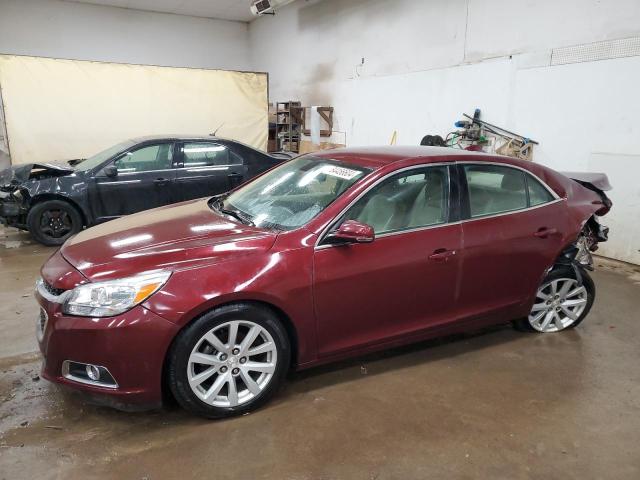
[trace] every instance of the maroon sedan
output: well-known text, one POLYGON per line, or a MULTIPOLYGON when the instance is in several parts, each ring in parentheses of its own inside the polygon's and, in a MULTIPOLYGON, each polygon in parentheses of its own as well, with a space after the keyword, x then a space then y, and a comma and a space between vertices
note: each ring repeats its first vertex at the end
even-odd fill
POLYGON ((580 324, 594 302, 595 288, 589 275, 590 253, 607 236, 597 217, 609 212, 606 175, 572 175, 576 180, 531 162, 435 147, 347 149, 299 157, 273 169, 227 195, 150 210, 91 228, 68 240, 44 265, 36 294, 41 307, 37 336, 44 358, 43 377, 98 397, 117 407, 158 405, 169 391, 185 409, 207 417, 221 417, 244 413, 265 403, 279 387, 290 367, 301 369, 351 356, 486 325, 513 321, 518 328, 542 333, 562 331, 580 324))

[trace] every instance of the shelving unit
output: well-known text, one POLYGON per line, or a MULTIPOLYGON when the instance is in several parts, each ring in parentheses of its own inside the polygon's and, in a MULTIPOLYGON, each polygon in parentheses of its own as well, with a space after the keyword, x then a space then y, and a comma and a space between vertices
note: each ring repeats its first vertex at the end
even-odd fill
POLYGON ((286 102, 277 102, 276 107, 276 136, 277 146, 279 151, 287 151, 299 153, 300 147, 301 124, 303 123, 301 102, 297 101, 288 101, 286 102))

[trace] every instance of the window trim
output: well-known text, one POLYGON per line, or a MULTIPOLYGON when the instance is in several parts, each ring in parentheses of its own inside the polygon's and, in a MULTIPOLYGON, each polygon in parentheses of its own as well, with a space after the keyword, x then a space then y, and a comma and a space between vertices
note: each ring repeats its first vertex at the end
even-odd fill
POLYGON ((456 162, 460 167, 458 173, 460 177, 461 187, 461 205, 463 212, 460 220, 464 223, 479 220, 524 212, 556 203, 563 200, 550 186, 539 177, 529 170, 518 166, 497 162, 460 161, 456 162), (469 189, 464 165, 475 165, 482 166, 487 165, 515 169, 524 173, 525 192, 527 201, 527 207, 523 208, 493 213, 472 217, 470 213, 470 202, 469 189), (527 179, 527 174, 532 176, 536 180, 551 194, 553 200, 533 206, 530 205, 528 186, 527 179))
POLYGON ((458 203, 460 190, 457 186, 457 182, 455 168, 455 162, 435 162, 406 167, 390 172, 379 179, 363 191, 335 216, 322 231, 318 237, 314 246, 314 250, 321 250, 327 248, 339 247, 341 245, 333 244, 322 244, 334 225, 343 218, 350 208, 351 208, 370 191, 378 186, 383 182, 396 175, 413 170, 418 170, 431 167, 439 167, 444 166, 448 168, 448 198, 447 221, 438 224, 411 228, 378 234, 374 235, 376 239, 403 234, 460 224, 459 213, 458 203), (454 191, 459 195, 456 199, 453 195, 454 191), (452 221, 452 216, 456 219, 452 221))

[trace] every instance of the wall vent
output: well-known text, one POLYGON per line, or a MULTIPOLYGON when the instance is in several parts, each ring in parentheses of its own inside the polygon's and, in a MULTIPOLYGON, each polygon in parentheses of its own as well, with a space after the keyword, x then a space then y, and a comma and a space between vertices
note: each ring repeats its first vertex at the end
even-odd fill
POLYGON ((558 48, 552 49, 551 65, 559 65, 603 60, 640 55, 640 37, 632 37, 632 38, 604 41, 558 48))

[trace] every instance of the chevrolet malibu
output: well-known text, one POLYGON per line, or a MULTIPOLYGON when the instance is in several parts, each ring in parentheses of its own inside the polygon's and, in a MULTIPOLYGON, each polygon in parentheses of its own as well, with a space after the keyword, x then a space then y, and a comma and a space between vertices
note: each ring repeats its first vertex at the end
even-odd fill
POLYGON ((595 286, 586 270, 591 269, 590 253, 608 234, 598 221, 612 206, 604 191, 610 188, 604 174, 562 174, 532 162, 434 147, 347 149, 298 157, 271 170, 226 195, 191 201, 136 214, 82 231, 70 239, 43 266, 35 294, 41 308, 36 332, 44 359, 42 375, 47 379, 82 391, 100 401, 119 408, 158 406, 169 393, 190 412, 212 418, 241 414, 264 404, 277 391, 287 372, 373 351, 493 324, 512 322, 518 329, 547 334, 571 329, 582 322, 595 300, 595 286))

